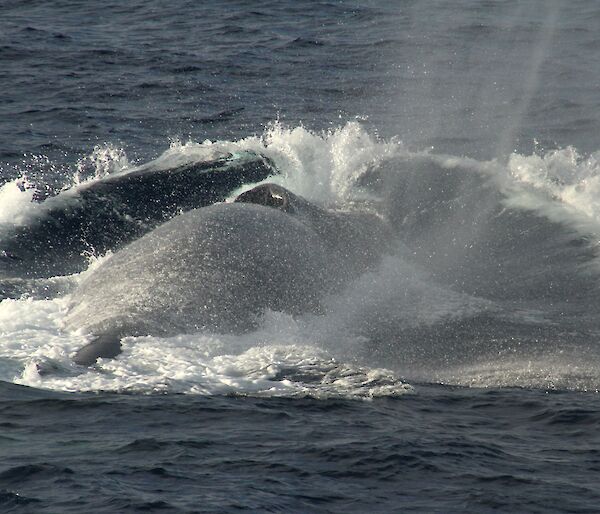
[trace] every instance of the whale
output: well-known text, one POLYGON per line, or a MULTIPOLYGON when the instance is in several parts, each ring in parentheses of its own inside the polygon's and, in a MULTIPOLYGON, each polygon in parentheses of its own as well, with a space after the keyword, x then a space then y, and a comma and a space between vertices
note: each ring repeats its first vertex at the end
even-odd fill
POLYGON ((90 256, 100 256, 109 251, 116 251, 179 213, 223 201, 237 189, 246 184, 258 183, 279 172, 272 161, 263 155, 248 150, 234 153, 222 153, 213 158, 203 161, 185 162, 175 167, 160 167, 160 163, 154 162, 88 182, 63 191, 53 197, 41 198, 35 216, 25 224, 3 229, 0 234, 0 279, 17 278, 44 278, 67 275, 80 272, 87 268, 90 256))
POLYGON ((375 267, 391 241, 385 220, 370 212, 341 212, 320 207, 275 184, 262 184, 238 196, 233 202, 216 204, 187 212, 173 218, 114 254, 85 277, 71 296, 64 328, 82 332, 91 338, 91 342, 76 352, 73 359, 76 364, 90 366, 99 358, 117 357, 121 350, 120 340, 127 336, 170 336, 207 330, 222 333, 242 333, 256 328, 266 310, 298 315, 305 313, 322 314, 324 297, 341 288, 360 273, 375 267))

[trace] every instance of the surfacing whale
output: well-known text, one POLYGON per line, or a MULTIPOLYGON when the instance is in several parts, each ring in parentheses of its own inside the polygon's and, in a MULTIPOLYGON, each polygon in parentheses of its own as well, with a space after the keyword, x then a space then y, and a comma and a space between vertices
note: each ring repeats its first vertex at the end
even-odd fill
POLYGON ((212 160, 186 163, 174 168, 157 168, 151 163, 132 170, 114 174, 64 191, 55 196, 43 200, 39 214, 26 225, 17 227, 0 235, 0 277, 41 278, 76 273, 86 268, 88 255, 103 255, 109 250, 115 251, 181 212, 223 201, 231 192, 245 184, 259 182, 278 172, 269 158, 253 152, 245 151, 234 154, 224 154, 212 160))
POLYGON ((125 336, 157 335, 164 336, 208 330, 239 333, 253 329, 266 309, 294 314, 320 311, 323 296, 340 288, 359 273, 375 265, 389 244, 389 232, 384 220, 366 213, 342 213, 325 210, 274 184, 264 184, 240 195, 234 203, 222 203, 190 211, 174 218, 117 252, 90 274, 73 293, 65 327, 73 330, 80 329, 93 336, 92 342, 76 352, 74 362, 84 365, 93 364, 98 357, 115 357, 120 351, 120 339, 125 336))

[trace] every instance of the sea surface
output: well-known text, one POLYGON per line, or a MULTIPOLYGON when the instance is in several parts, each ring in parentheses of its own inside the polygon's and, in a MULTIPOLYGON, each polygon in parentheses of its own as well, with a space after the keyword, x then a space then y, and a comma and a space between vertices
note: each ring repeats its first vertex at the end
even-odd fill
POLYGON ((280 1, 159 1, 5 0, 0 3, 0 511, 8 513, 151 512, 598 512, 600 508, 600 349, 600 4, 592 0, 280 1), (92 338, 84 329, 67 325, 73 292, 119 253, 126 230, 137 238, 191 206, 179 203, 200 177, 198 170, 248 177, 230 186, 220 199, 228 201, 260 181, 274 182, 337 216, 367 210, 390 226, 386 250, 374 266, 323 298, 318 312, 293 313, 268 310, 242 333, 202 329, 189 333, 123 337, 122 354, 89 367, 75 365, 71 356, 92 338), (150 177, 160 177, 166 195, 147 203, 150 177), (122 196, 108 208, 94 194, 109 190, 122 196), (135 175, 139 189, 114 187, 135 175), (273 170, 268 178, 252 175, 257 170, 273 170), (119 242, 108 249, 102 236, 119 242))

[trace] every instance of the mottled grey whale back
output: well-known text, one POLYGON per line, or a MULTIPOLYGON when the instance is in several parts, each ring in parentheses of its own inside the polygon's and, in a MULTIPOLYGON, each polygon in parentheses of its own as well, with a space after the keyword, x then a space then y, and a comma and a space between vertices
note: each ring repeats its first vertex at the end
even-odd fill
POLYGON ((75 361, 81 364, 92 364, 98 356, 111 357, 119 353, 119 339, 124 336, 156 335, 164 336, 208 330, 223 332, 242 332, 252 329, 266 309, 294 314, 319 311, 323 296, 340 288, 359 272, 369 268, 385 248, 387 233, 382 222, 374 217, 330 212, 313 205, 279 186, 267 184, 241 195, 235 203, 224 203, 190 211, 174 218, 116 253, 86 277, 72 295, 66 326, 72 330, 81 329, 97 338, 77 353, 75 361))
POLYGON ((118 252, 85 279, 72 296, 67 325, 72 329, 81 328, 90 333, 114 332, 125 335, 169 335, 199 330, 203 328, 240 332, 251 325, 253 317, 265 308, 294 312, 310 308, 317 303, 316 296, 326 282, 327 254, 319 237, 307 226, 285 213, 254 204, 220 204, 182 214, 118 252))

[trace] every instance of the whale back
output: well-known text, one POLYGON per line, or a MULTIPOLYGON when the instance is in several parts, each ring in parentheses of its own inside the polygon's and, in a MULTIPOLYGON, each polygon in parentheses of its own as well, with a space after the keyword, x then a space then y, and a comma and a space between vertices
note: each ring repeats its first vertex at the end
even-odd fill
POLYGON ((96 334, 108 332, 121 335, 172 335, 206 329, 233 331, 248 330, 265 309, 294 313, 317 310, 322 292, 330 287, 334 274, 326 247, 316 232, 294 217, 280 211, 254 204, 219 204, 182 214, 117 252, 84 279, 71 298, 71 308, 66 320, 66 327, 96 334))
POLYGON ((70 188, 52 197, 44 198, 26 224, 5 228, 0 235, 0 277, 33 278, 59 276, 81 272, 88 265, 88 255, 102 255, 109 251, 116 251, 182 212, 224 201, 234 190, 246 183, 258 181, 278 172, 272 162, 264 156, 250 152, 241 152, 235 155, 229 154, 205 161, 184 163, 173 167, 157 168, 154 162, 135 169, 117 173, 70 188))

